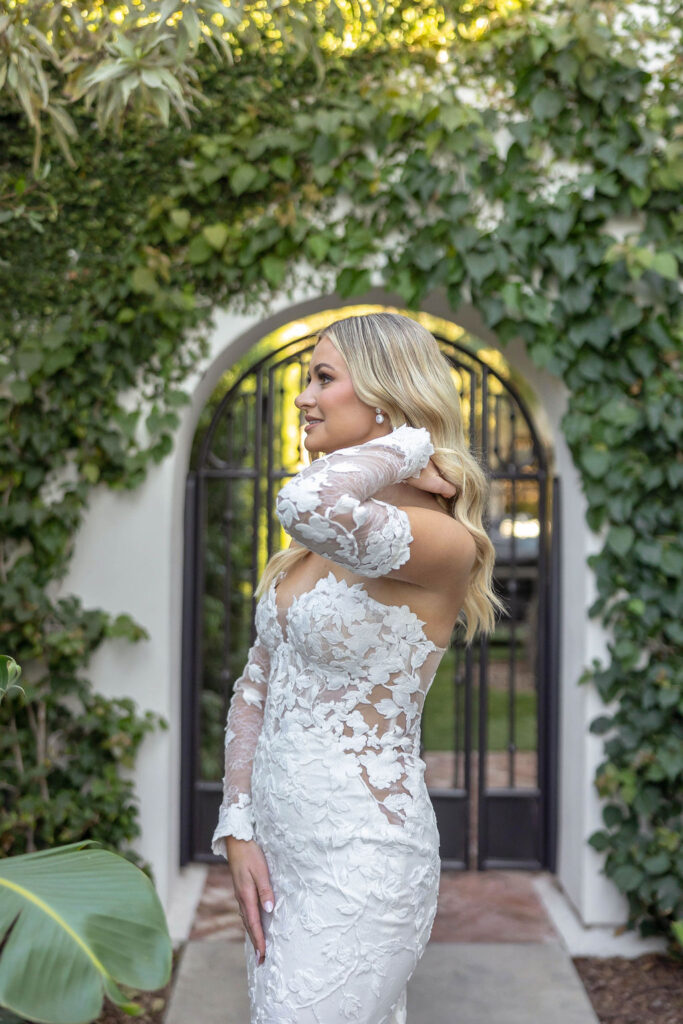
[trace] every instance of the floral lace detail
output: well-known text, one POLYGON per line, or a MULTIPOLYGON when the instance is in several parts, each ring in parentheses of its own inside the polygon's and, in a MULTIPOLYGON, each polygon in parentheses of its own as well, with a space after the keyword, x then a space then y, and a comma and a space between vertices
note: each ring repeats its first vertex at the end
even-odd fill
MULTIPOLYGON (((299 662, 297 690, 301 689, 312 674, 305 700, 316 728, 324 729, 357 764, 357 770, 389 823, 405 826, 413 804, 415 786, 420 787, 422 773, 413 771, 419 759, 420 720, 425 697, 443 651, 425 636, 422 620, 406 606, 389 606, 370 597, 360 582, 352 585, 330 573, 311 590, 292 601, 285 615, 286 626, 280 622, 275 595, 281 573, 270 588, 271 607, 282 641, 291 645, 299 662)), ((274 731, 278 730, 279 715, 288 712, 287 703, 279 709, 277 692, 273 694, 274 731)))
POLYGON ((395 506, 370 497, 385 486, 417 475, 427 464, 434 451, 427 429, 403 425, 387 435, 321 456, 302 470, 280 490, 276 499, 276 512, 284 529, 298 542, 360 575, 377 578, 404 564, 409 559, 409 544, 413 540, 407 514, 395 506))
POLYGON ((221 840, 229 834, 239 839, 248 840, 254 838, 250 783, 254 750, 261 731, 270 664, 270 653, 258 636, 256 641, 249 650, 245 669, 234 685, 225 731, 225 773, 223 779, 223 800, 219 810, 219 819, 211 843, 212 852, 227 859, 225 844, 221 840))
MULTIPOLYGON (((245 942, 252 1024, 406 1024, 405 986, 427 944, 435 914, 440 870, 438 830, 424 780, 424 762, 420 756, 420 721, 424 700, 444 652, 426 637, 422 622, 408 606, 385 605, 370 596, 361 582, 350 584, 330 573, 282 609, 276 602, 278 577, 256 605, 257 640, 233 695, 227 721, 224 798, 213 842, 227 834, 256 838, 266 858, 275 897, 273 913, 260 912, 266 940, 266 961, 256 968, 250 941, 245 942)), ((416 473, 433 451, 427 430, 404 427, 387 436, 319 458, 283 488, 276 502, 284 528, 306 546, 363 576, 380 576, 409 559, 411 538, 408 517, 371 495, 380 488, 416 473)), ((225 855, 222 842, 213 851, 225 855)))

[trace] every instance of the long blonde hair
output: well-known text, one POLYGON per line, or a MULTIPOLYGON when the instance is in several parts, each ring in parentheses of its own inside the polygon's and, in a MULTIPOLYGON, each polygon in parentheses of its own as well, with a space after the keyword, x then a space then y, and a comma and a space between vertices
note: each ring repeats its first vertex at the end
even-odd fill
MULTIPOLYGON (((446 360, 432 334, 418 322, 399 314, 382 312, 353 316, 336 321, 317 333, 316 343, 324 336, 332 342, 344 359, 355 391, 360 400, 373 407, 379 406, 388 417, 393 430, 404 424, 428 428, 435 451, 433 460, 442 476, 458 487, 454 497, 435 496, 442 508, 465 526, 475 540, 476 554, 465 599, 456 623, 465 626, 465 645, 471 644, 477 632, 492 633, 495 627, 495 611, 508 612, 506 606, 493 591, 492 582, 495 548, 482 526, 482 517, 489 494, 489 478, 467 446, 459 397, 446 360)), ((256 590, 257 597, 265 592, 279 573, 290 570, 308 554, 308 548, 297 546, 277 552, 269 559, 256 590)))

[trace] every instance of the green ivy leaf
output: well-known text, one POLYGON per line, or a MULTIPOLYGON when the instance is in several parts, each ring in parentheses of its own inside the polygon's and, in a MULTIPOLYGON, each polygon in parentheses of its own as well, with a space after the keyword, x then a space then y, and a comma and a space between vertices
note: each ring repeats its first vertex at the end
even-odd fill
POLYGON ((612 875, 612 880, 619 889, 624 892, 629 892, 636 889, 641 883, 644 876, 642 871, 632 865, 622 865, 615 870, 612 875))
POLYGON ((610 465, 611 457, 609 451, 592 448, 586 448, 580 455, 580 462, 588 474, 595 479, 601 478, 607 471, 610 465))
POLYGON ((674 579, 679 579, 683 578, 683 552, 680 547, 674 542, 664 542, 661 564, 666 575, 674 579))
POLYGON ((587 342, 593 347, 600 351, 604 350, 609 343, 612 331, 612 326, 607 316, 600 315, 573 325, 569 331, 569 336, 572 342, 578 347, 587 342))
POLYGON ((288 266, 287 261, 281 258, 273 256, 266 256, 261 260, 260 265, 266 279, 272 286, 277 287, 281 284, 285 276, 288 266))
POLYGON ((15 359, 17 367, 26 377, 32 376, 35 372, 41 368, 43 361, 43 355, 40 351, 21 349, 17 353, 15 359))
POLYGON ((657 760, 663 769, 667 776, 672 782, 678 778, 683 776, 683 751, 679 748, 668 749, 663 747, 657 751, 657 760))
POLYGON ((660 544, 654 541, 649 541, 644 539, 640 539, 636 542, 635 549, 635 553, 639 560, 645 564, 656 567, 661 566, 662 554, 662 549, 660 544))
POLYGON ((26 401, 30 401, 33 396, 33 389, 28 381, 15 381, 10 381, 9 388, 15 401, 19 405, 26 401))
POLYGON ((588 840, 589 845, 597 851, 602 852, 610 848, 611 842, 609 834, 604 831, 597 831, 590 836, 588 840))
POLYGON ((613 334, 624 332, 632 328, 641 322, 643 318, 643 311, 630 297, 620 296, 612 307, 611 316, 613 328, 613 334))
POLYGON ((606 402, 601 411, 601 419, 615 426, 625 428, 631 428, 641 424, 642 414, 635 404, 619 397, 616 397, 606 402))
POLYGON ((493 273, 497 268, 497 261, 494 253, 479 254, 472 252, 467 254, 466 265, 467 270, 471 276, 477 283, 481 283, 493 273))
POLYGON ((570 209, 562 211, 557 211, 551 210, 547 216, 547 223, 554 236, 561 242, 565 241, 569 233, 575 222, 576 216, 574 209, 570 209))
POLYGON ((307 236, 304 244, 318 264, 324 260, 328 252, 330 245, 330 238, 326 235, 321 233, 307 236))
MULTIPOLYGON (((554 58, 554 65, 558 72, 563 85, 568 86, 573 86, 580 68, 580 64, 575 54, 566 49, 561 49, 554 58)), ((561 41, 556 38, 555 43, 556 46, 562 46, 561 41)))
POLYGON ((599 716, 590 723, 589 730, 592 734, 600 735, 604 734, 614 727, 614 723, 613 718, 609 716, 599 716))
POLYGON ((615 828, 622 824, 624 817, 622 810, 617 804, 608 804, 603 807, 602 815, 605 825, 609 828, 615 828))
POLYGON ((548 40, 542 36, 531 36, 529 41, 534 62, 539 61, 541 57, 545 54, 548 48, 549 44, 548 40))
POLYGON ((182 208, 176 208, 171 210, 169 215, 172 223, 178 230, 185 231, 189 227, 191 215, 189 210, 182 208))
POLYGON ((658 904, 664 914, 669 918, 675 907, 680 905, 682 893, 682 888, 680 883, 676 877, 667 875, 657 880, 656 892, 658 904))
POLYGON ((531 103, 531 108, 535 117, 540 121, 544 121, 556 118, 563 109, 565 105, 565 100, 563 96, 560 92, 551 91, 546 88, 542 88, 535 93, 531 103))
POLYGON ((238 165, 230 175, 229 180, 230 186, 235 196, 239 196, 246 192, 254 182, 258 174, 258 170, 253 164, 243 163, 238 165))
POLYGON ((644 188, 649 167, 649 158, 644 156, 629 155, 622 158, 619 164, 619 168, 624 177, 631 181, 639 188, 644 188))
POLYGON ((564 279, 571 277, 577 271, 579 251, 578 247, 573 245, 557 246, 550 245, 546 247, 545 252, 555 268, 560 277, 564 279))
POLYGON ((683 483, 683 460, 681 461, 669 463, 666 469, 666 477, 670 487, 674 490, 680 487, 683 483))
POLYGON ((291 155, 286 154, 275 158, 270 161, 270 169, 280 178, 287 181, 292 179, 296 167, 295 162, 291 155))
POLYGON ((133 271, 131 275, 131 287, 134 292, 152 294, 157 293, 158 287, 155 276, 148 267, 138 266, 133 271))
POLYGON ((456 131, 464 125, 468 123, 469 118, 466 110, 462 105, 442 104, 439 108, 438 118, 448 133, 456 131))
POLYGON ((164 396, 165 400, 171 408, 177 408, 191 404, 192 400, 191 395, 185 392, 177 390, 173 391, 167 391, 164 396))
POLYGON ((111 638, 124 638, 129 640, 135 642, 141 639, 149 639, 149 635, 148 631, 138 624, 127 614, 120 614, 106 626, 106 635, 111 638))
POLYGON ((202 230, 202 234, 210 246, 215 251, 221 251, 224 247, 229 235, 229 228, 227 224, 220 222, 205 226, 202 230))
POLYGON ((639 188, 637 186, 631 185, 628 190, 628 194, 631 201, 636 207, 643 207, 652 195, 652 191, 649 187, 639 188))
POLYGON ((673 254, 665 252, 658 252, 651 261, 651 269, 661 276, 671 280, 677 280, 679 275, 677 261, 673 254))
POLYGON ((63 345, 60 349, 47 353, 44 359, 42 370, 45 377, 49 377, 58 371, 67 367, 73 364, 76 358, 76 353, 75 349, 68 345, 63 345))
POLYGON ((187 250, 187 257, 189 262, 194 265, 198 265, 203 263, 210 259, 214 251, 213 249, 203 234, 199 234, 192 239, 187 250))
MULTIPOLYGON (((671 640, 675 645, 683 645, 683 623, 677 620, 673 620, 665 623, 663 627, 663 631, 667 639, 671 640)), ((665 571, 667 575, 676 579, 680 579, 680 572, 675 573, 669 570, 669 566, 665 564, 665 571)))
POLYGON ((345 268, 338 276, 336 284, 337 290, 342 297, 347 297, 352 295, 361 294, 369 289, 371 282, 370 273, 366 270, 360 270, 349 268, 345 268))

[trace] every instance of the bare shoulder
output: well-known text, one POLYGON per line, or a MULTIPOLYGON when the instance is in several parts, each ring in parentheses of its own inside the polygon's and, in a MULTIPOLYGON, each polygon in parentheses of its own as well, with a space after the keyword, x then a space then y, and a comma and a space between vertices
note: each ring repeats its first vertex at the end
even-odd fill
POLYGON ((438 585, 445 577, 451 580, 468 578, 476 559, 477 552, 476 543, 470 531, 460 522, 444 512, 418 506, 397 506, 408 515, 413 540, 410 545, 410 560, 403 566, 389 574, 395 578, 429 587, 438 585))

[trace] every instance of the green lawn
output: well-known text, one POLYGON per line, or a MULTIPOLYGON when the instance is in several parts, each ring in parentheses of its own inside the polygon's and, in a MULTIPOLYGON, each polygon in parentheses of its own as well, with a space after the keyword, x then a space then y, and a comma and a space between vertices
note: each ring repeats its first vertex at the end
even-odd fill
MULTIPOLYGON (((428 751, 454 750, 455 704, 453 688, 454 660, 454 650, 445 653, 426 700, 422 723, 422 734, 424 749, 428 751)), ((515 694, 515 743, 518 750, 536 750, 536 694, 532 692, 523 692, 515 694)), ((509 697, 507 692, 488 689, 488 750, 506 750, 508 742, 508 713, 509 697)), ((476 683, 472 688, 472 749, 478 749, 479 697, 479 688, 476 683)), ((464 690, 460 697, 459 750, 464 748, 464 690)))

